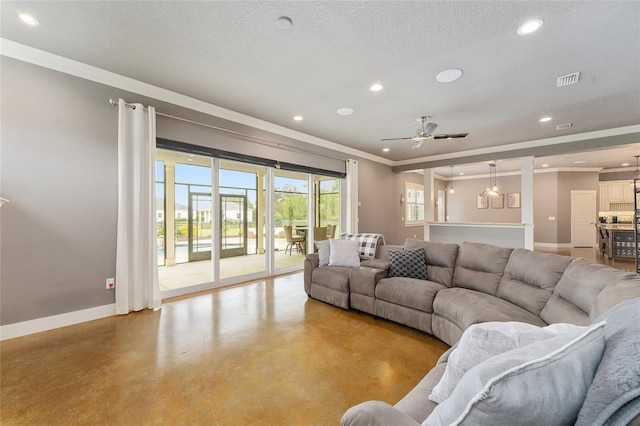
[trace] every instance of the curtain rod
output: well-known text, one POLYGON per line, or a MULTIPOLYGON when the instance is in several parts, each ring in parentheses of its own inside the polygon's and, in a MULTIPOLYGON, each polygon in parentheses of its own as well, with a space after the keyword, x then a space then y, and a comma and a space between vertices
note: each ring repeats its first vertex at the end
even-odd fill
MULTIPOLYGON (((330 159, 341 161, 347 161, 343 158, 334 157, 310 150, 303 149, 289 145, 276 142, 263 138, 228 129, 176 116, 156 111, 156 115, 165 117, 217 130, 251 139, 255 142, 260 144, 293 152, 317 155, 330 159)), ((108 102, 114 106, 118 106, 120 101, 111 99, 108 102)), ((125 102, 124 105, 131 108, 135 109, 137 106, 125 102)))

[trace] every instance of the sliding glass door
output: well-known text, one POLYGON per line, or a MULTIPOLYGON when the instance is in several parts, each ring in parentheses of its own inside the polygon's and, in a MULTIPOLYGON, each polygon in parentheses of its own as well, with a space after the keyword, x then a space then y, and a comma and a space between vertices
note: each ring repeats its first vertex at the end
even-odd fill
POLYGON ((237 161, 225 160, 172 150, 157 149, 157 209, 158 259, 161 288, 164 297, 187 293, 187 287, 195 291, 252 279, 260 278, 276 273, 302 269, 307 249, 313 250, 314 230, 330 238, 339 232, 341 179, 285 170, 237 161))

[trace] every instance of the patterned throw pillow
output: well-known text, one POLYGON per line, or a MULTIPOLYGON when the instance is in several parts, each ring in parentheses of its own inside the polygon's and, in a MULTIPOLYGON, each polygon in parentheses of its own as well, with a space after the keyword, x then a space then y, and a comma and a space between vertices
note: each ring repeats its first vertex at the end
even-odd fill
POLYGON ((389 251, 389 256, 390 262, 389 277, 405 277, 427 280, 425 252, 423 248, 417 248, 417 249, 389 251))

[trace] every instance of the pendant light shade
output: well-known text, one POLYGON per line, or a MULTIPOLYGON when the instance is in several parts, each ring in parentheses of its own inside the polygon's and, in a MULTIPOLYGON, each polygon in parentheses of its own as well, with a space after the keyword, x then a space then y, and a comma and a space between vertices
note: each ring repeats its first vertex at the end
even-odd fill
POLYGON ((635 172, 633 178, 630 183, 633 186, 635 186, 635 182, 638 181, 640 181, 640 172, 638 166, 638 160, 640 156, 640 155, 635 155, 636 163, 636 167, 635 172))
POLYGON ((490 169, 489 180, 489 186, 479 195, 482 197, 499 197, 504 195, 500 191, 497 185, 497 181, 496 162, 489 164, 490 169))

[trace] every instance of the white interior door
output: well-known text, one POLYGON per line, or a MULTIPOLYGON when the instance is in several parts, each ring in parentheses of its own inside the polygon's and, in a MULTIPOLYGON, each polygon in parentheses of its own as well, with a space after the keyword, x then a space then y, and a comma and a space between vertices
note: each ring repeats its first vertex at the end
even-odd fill
POLYGON ((571 223, 572 243, 573 247, 594 247, 596 240, 596 234, 595 221, 597 213, 596 204, 596 190, 571 190, 571 223))

